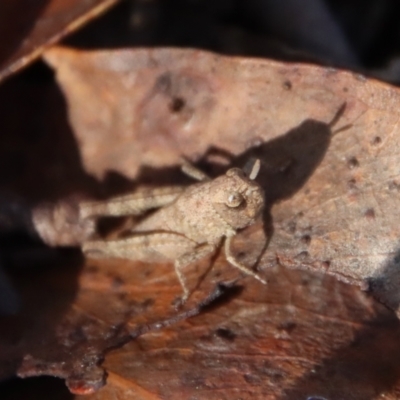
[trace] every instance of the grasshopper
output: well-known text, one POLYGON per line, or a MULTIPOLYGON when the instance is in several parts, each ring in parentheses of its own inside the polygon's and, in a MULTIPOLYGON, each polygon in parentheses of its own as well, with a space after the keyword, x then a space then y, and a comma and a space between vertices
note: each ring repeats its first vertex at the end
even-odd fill
POLYGON ((82 218, 92 218, 100 216, 129 216, 140 215, 152 209, 159 209, 133 227, 130 236, 113 240, 90 240, 82 244, 82 251, 89 256, 105 258, 116 257, 151 262, 173 262, 175 270, 183 291, 182 303, 186 301, 190 295, 183 272, 185 267, 215 252, 224 240, 225 257, 228 263, 266 285, 266 281, 252 270, 235 259, 231 251, 231 241, 238 231, 253 224, 263 211, 265 201, 263 189, 255 180, 260 168, 260 161, 256 160, 252 165, 248 165, 249 174, 244 173, 246 169, 231 168, 225 174, 211 180, 205 173, 185 161, 182 167, 182 171, 199 182, 187 187, 174 186, 149 190, 113 198, 106 201, 86 202, 80 204, 80 214, 82 218))

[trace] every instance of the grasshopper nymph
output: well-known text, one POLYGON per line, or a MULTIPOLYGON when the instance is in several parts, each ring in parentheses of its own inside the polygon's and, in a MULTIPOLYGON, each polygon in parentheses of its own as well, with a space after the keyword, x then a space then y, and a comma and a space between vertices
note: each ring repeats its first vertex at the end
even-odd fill
POLYGON ((260 167, 260 160, 255 160, 248 175, 239 168, 231 168, 222 176, 212 179, 190 164, 185 162, 181 170, 199 182, 188 187, 168 187, 112 198, 106 201, 86 202, 80 205, 81 218, 92 218, 98 216, 116 216, 139 215, 149 210, 158 208, 159 209, 133 227, 130 236, 114 240, 91 240, 84 243, 82 249, 85 254, 95 257, 107 258, 112 257, 132 259, 147 262, 174 262, 175 270, 183 290, 182 302, 186 301, 190 294, 185 282, 183 271, 185 267, 216 251, 223 241, 226 259, 230 264, 265 284, 267 282, 252 270, 235 259, 231 251, 231 241, 238 231, 253 224, 263 211, 264 205, 264 191, 255 180, 260 167))

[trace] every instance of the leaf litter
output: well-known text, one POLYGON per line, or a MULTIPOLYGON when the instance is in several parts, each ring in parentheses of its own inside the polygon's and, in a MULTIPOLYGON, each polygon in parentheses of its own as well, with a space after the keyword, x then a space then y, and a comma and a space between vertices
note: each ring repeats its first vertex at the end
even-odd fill
POLYGON ((395 282, 398 247, 398 155, 398 89, 349 73, 311 66, 226 57, 199 51, 166 49, 83 52, 57 47, 46 53, 46 61, 56 69, 58 79, 67 99, 71 125, 78 142, 85 171, 102 180, 112 172, 134 180, 137 187, 145 184, 157 187, 178 182, 187 183, 176 168, 182 155, 206 169, 210 176, 218 176, 230 166, 242 167, 249 156, 261 159, 261 171, 256 181, 265 189, 267 206, 261 223, 243 232, 233 246, 242 261, 258 261, 258 272, 268 277, 268 287, 240 277, 240 273, 228 267, 222 256, 202 262, 187 270, 188 281, 198 287, 178 316, 173 304, 181 289, 170 265, 113 260, 82 262, 74 299, 51 332, 54 351, 37 350, 26 354, 19 375, 49 374, 62 376, 74 393, 91 393, 104 384, 106 375, 99 364, 107 370, 109 384, 91 397, 99 400, 121 395, 130 398, 289 398, 304 396, 342 397, 346 387, 346 399, 372 399, 383 393, 396 398, 399 373, 397 336, 399 325, 390 313, 358 289, 328 276, 372 290, 378 298, 396 311, 399 306, 395 282), (363 379, 349 379, 348 370, 355 370, 363 379), (206 306, 221 294, 220 304, 206 306), (196 318, 184 319, 202 311, 196 318))

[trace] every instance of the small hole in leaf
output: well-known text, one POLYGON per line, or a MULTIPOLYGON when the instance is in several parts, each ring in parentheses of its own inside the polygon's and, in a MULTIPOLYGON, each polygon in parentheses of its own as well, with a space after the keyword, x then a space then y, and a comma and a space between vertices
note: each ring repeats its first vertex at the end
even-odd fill
POLYGON ((286 80, 283 84, 284 89, 289 90, 293 89, 292 88, 292 84, 290 80, 286 80))
POLYGON ((117 276, 113 276, 115 277, 112 277, 112 288, 115 289, 119 289, 124 285, 124 281, 121 277, 117 276))
POLYGON ((353 178, 349 180, 347 184, 348 184, 348 187, 351 191, 351 189, 355 189, 356 187, 356 180, 353 178))
POLYGON ((350 169, 353 169, 359 166, 359 162, 356 157, 351 157, 348 161, 348 165, 350 169))
POLYGON ((365 217, 369 220, 374 220, 375 218, 375 212, 373 208, 369 208, 371 209, 366 210, 365 215, 365 217))
POLYGON ((305 235, 301 238, 301 242, 307 245, 309 245, 311 242, 311 236, 309 235, 305 235))
POLYGON ((375 145, 379 145, 382 141, 381 137, 379 136, 377 136, 373 139, 372 144, 375 145))
POLYGON ((215 334, 219 337, 226 340, 230 341, 234 341, 236 337, 236 334, 232 331, 230 329, 224 328, 220 328, 216 330, 215 334))
POLYGON ((174 97, 171 102, 170 104, 170 108, 171 112, 176 113, 178 113, 184 108, 185 104, 185 100, 179 97, 174 97))
POLYGON ((285 332, 291 333, 297 326, 296 322, 288 321, 279 325, 278 328, 280 330, 287 331, 285 332))
POLYGON ((327 261, 322 262, 322 267, 326 269, 328 269, 330 267, 331 263, 329 260, 325 260, 327 261))

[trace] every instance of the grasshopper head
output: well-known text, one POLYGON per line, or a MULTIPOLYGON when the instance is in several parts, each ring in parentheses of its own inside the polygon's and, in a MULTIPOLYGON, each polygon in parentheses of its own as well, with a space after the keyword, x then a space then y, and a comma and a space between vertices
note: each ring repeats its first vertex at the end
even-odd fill
POLYGON ((256 219, 260 216, 264 207, 264 192, 260 185, 254 181, 259 169, 259 159, 254 164, 248 177, 241 169, 235 168, 229 169, 226 174, 217 178, 213 182, 212 201, 214 209, 225 222, 231 226, 234 230, 246 227, 254 223, 256 219))

